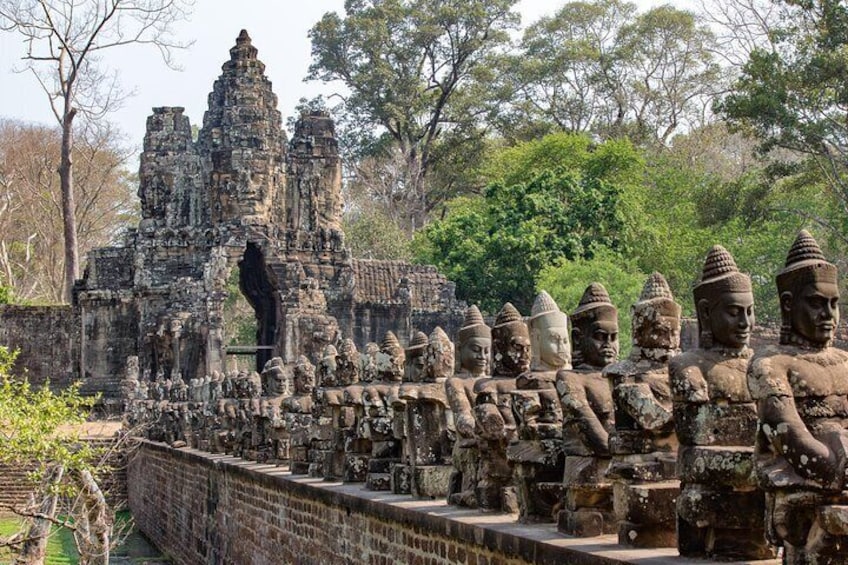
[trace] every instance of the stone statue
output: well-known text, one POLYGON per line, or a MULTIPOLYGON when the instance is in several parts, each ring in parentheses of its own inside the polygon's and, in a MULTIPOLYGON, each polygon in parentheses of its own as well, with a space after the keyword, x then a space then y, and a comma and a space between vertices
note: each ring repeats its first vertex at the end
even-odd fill
POLYGON ((555 386, 556 372, 570 367, 571 353, 567 317, 545 290, 535 298, 528 321, 532 355, 530 369, 518 376, 512 402, 518 432, 510 443, 507 454, 515 469, 515 479, 520 521, 525 523, 554 521, 553 513, 564 493, 562 480, 564 469, 564 456, 562 448, 562 412, 555 386))
POLYGON ((317 368, 318 385, 322 387, 333 387, 338 386, 336 371, 337 365, 337 358, 338 354, 336 348, 332 345, 328 345, 324 347, 322 359, 319 362, 317 368))
POLYGON ((278 357, 274 357, 266 363, 261 374, 263 388, 266 392, 261 401, 260 417, 257 423, 257 460, 278 462, 289 458, 289 438, 286 430, 282 413, 282 402, 285 397, 289 396, 288 379, 283 361, 278 357))
POLYGON ((528 329, 519 312, 511 303, 507 302, 499 312, 492 330, 493 368, 491 377, 482 377, 474 384, 476 429, 480 454, 478 468, 478 482, 476 492, 478 509, 487 510, 517 511, 517 502, 512 484, 512 466, 506 456, 507 446, 515 434, 516 426, 512 408, 512 393, 515 389, 516 378, 530 368, 530 341, 528 329))
POLYGON ((817 243, 807 231, 801 231, 790 249, 785 266, 776 276, 782 320, 779 345, 758 350, 750 361, 747 374, 749 391, 757 403, 759 421, 755 447, 755 466, 759 484, 766 492, 766 527, 769 540, 784 547, 784 564, 844 563, 848 537, 848 495, 846 489, 848 452, 848 353, 831 346, 839 320, 837 267, 826 260, 817 243))
POLYGON ((677 504, 678 549, 682 556, 726 560, 753 560, 770 558, 775 555, 765 539, 763 520, 765 509, 763 492, 756 488, 753 473, 753 449, 757 418, 756 405, 751 398, 746 383, 746 368, 752 354, 748 344, 754 321, 754 302, 750 277, 738 271, 734 258, 722 246, 716 245, 707 254, 701 278, 693 291, 699 330, 699 348, 673 357, 669 366, 674 405, 675 426, 679 442, 678 467, 681 489, 677 504))
POLYGON ((563 446, 565 454, 564 486, 567 490, 563 507, 558 516, 558 528, 566 534, 588 537, 615 532, 617 528, 612 506, 612 486, 605 475, 610 462, 609 435, 613 428, 614 409, 610 387, 601 370, 615 361, 618 354, 618 328, 617 309, 611 302, 605 288, 600 283, 593 283, 586 288, 576 310, 571 315, 572 326, 573 368, 560 370, 556 377, 556 387, 561 401, 563 413, 563 446))
POLYGON ((352 413, 343 407, 344 387, 340 386, 336 373, 338 352, 332 344, 324 347, 323 357, 317 367, 318 386, 314 393, 315 401, 313 407, 313 424, 317 438, 313 442, 309 476, 314 477, 321 477, 327 480, 341 480, 344 473, 344 438, 341 430, 352 425, 348 416, 352 413))
POLYGON ((614 479, 614 509, 619 522, 619 544, 641 547, 676 547, 675 502, 680 491, 675 469, 678 443, 674 427, 668 361, 679 352, 681 307, 675 302, 665 278, 657 271, 647 279, 639 299, 631 308, 633 347, 628 358, 605 367, 603 373, 611 388, 615 411, 614 430, 609 437, 609 448, 612 460, 607 476, 614 479))
POLYGON ((397 395, 404 373, 405 353, 393 331, 387 331, 380 345, 380 352, 377 359, 378 376, 379 380, 371 383, 365 390, 363 401, 365 405, 365 432, 370 440, 372 449, 366 480, 365 488, 372 490, 391 490, 391 473, 393 465, 400 463, 401 453, 401 442, 395 437, 394 416, 391 402, 397 395))
POLYGON ((315 380, 314 367, 306 357, 301 354, 296 363, 293 373, 293 394, 283 399, 281 407, 286 429, 289 435, 290 449, 290 469, 293 474, 306 474, 309 470, 309 454, 313 438, 312 426, 313 416, 313 393, 315 380))
POLYGON ((378 344, 373 342, 366 343, 365 353, 361 358, 361 363, 362 367, 361 372, 361 380, 364 382, 371 382, 377 379, 377 365, 380 349, 378 344))
POLYGON ((424 365, 421 375, 422 382, 401 384, 399 395, 405 409, 404 452, 408 456, 410 489, 413 496, 429 498, 441 498, 447 495, 448 485, 452 468, 448 463, 451 451, 448 435, 448 406, 445 388, 445 380, 453 375, 454 359, 454 345, 440 327, 436 327, 429 336, 423 355, 424 365))
POLYGON ((486 325, 478 308, 473 305, 466 310, 463 324, 458 333, 458 346, 459 368, 456 374, 445 381, 445 391, 454 421, 455 436, 452 460, 454 469, 450 482, 448 498, 449 503, 463 506, 476 507, 476 499, 477 469, 479 454, 475 432, 474 405, 474 394, 473 389, 476 381, 485 375, 489 367, 491 344, 491 329, 486 325))
POLYGON ((392 407, 393 422, 392 422, 394 438, 401 444, 401 462, 393 466, 391 473, 391 491, 396 494, 411 494, 411 486, 412 454, 410 450, 406 426, 407 411, 405 398, 418 396, 411 391, 417 388, 423 378, 425 367, 425 359, 424 355, 428 342, 428 336, 420 331, 414 331, 410 339, 409 344, 405 350, 405 361, 403 383, 398 389, 397 394, 386 400, 392 407))
POLYGON ((342 340, 336 360, 336 369, 337 379, 340 386, 347 386, 359 382, 360 378, 361 362, 359 353, 353 340, 349 338, 342 340))

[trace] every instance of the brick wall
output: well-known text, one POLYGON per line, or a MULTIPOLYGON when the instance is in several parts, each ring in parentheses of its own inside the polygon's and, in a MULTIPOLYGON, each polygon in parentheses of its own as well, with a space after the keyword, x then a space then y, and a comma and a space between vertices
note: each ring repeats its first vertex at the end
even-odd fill
POLYGON ((129 505, 139 528, 164 552, 180 564, 411 564, 434 564, 515 565, 527 563, 560 564, 605 564, 650 561, 653 565, 678 562, 672 550, 633 550, 616 545, 614 536, 589 539, 566 538, 556 533, 553 525, 519 526, 512 515, 486 514, 446 506, 442 501, 421 501, 405 496, 363 491, 361 485, 345 485, 292 476, 284 469, 188 449, 176 450, 161 444, 146 442, 134 455, 129 466, 129 505))

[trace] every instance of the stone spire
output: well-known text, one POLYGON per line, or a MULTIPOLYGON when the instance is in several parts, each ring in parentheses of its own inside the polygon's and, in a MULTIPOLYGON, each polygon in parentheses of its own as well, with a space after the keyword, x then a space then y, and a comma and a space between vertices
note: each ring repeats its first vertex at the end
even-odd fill
POLYGON ((778 292, 793 291, 797 285, 814 281, 837 284, 837 270, 836 266, 827 261, 821 249, 816 241, 808 231, 801 229, 788 253, 785 266, 776 276, 778 292))
POLYGON ((491 338, 491 329, 486 325, 482 316, 477 306, 473 305, 466 309, 463 323, 459 331, 458 338, 460 345, 472 337, 491 338))
POLYGON ((572 314, 572 321, 576 323, 580 319, 586 317, 597 317, 597 311, 606 314, 614 319, 617 314, 617 310, 611 302, 609 295, 604 286, 596 282, 592 282, 585 290, 576 309, 572 314), (595 313, 595 316, 590 315, 595 313))
POLYGON ((209 173, 207 178, 211 179, 212 217, 215 222, 229 222, 255 224, 273 222, 279 224, 283 222, 285 181, 285 136, 282 129, 282 117, 277 108, 277 98, 268 79, 264 74, 265 66, 257 57, 258 53, 246 31, 242 30, 230 52, 230 59, 222 65, 222 73, 216 81, 208 98, 208 107, 198 139, 198 148, 209 173))

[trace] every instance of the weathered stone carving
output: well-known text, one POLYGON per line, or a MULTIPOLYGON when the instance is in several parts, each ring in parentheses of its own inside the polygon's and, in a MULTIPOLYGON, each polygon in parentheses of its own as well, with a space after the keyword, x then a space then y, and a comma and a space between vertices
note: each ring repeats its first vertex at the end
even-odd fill
POLYGON ((674 404, 675 425, 679 442, 678 463, 681 492, 677 502, 678 548, 682 556, 731 560, 764 559, 775 556, 765 539, 763 524, 765 509, 763 493, 755 485, 753 470, 753 450, 757 416, 756 406, 749 394, 746 381, 746 368, 752 354, 748 342, 754 322, 754 301, 749 276, 739 272, 732 256, 722 247, 716 244, 706 256, 701 279, 693 291, 698 321, 700 348, 682 353, 671 360, 669 367, 674 404))
MULTIPOLYGON (((452 467, 447 463, 451 453, 451 447, 448 435, 448 405, 444 382, 453 375, 454 359, 454 345, 442 329, 438 326, 429 336, 423 355, 424 365, 420 383, 403 383, 398 394, 405 407, 404 453, 408 457, 409 467, 408 474, 411 494, 418 497, 439 498, 446 496, 452 467)), ((407 349, 407 361, 409 358, 409 349, 407 349)))
POLYGON ((453 415, 456 435, 452 456, 454 470, 449 487, 448 500, 451 504, 472 507, 476 507, 477 470, 479 453, 475 431, 474 402, 474 388, 476 381, 484 376, 489 369, 492 339, 491 330, 485 323, 478 308, 473 305, 466 310, 464 322, 458 333, 458 347, 459 367, 455 376, 447 379, 445 383, 446 396, 453 415))
POLYGON ((512 481, 512 466, 506 455, 506 449, 516 430, 515 420, 512 410, 512 393, 515 389, 515 381, 518 376, 528 370, 530 365, 530 342, 528 329, 517 309, 510 303, 506 303, 497 315, 492 331, 493 369, 491 376, 478 379, 474 386, 476 431, 479 450, 478 481, 476 490, 477 506, 483 510, 501 510, 511 512, 517 511, 517 502, 512 481))
POLYGON ((369 460, 365 487, 370 490, 391 490, 391 473, 393 465, 400 463, 401 449, 401 442, 395 437, 394 416, 392 401, 397 395, 404 372, 405 353, 394 332, 388 331, 381 343, 377 362, 378 376, 379 380, 371 383, 364 391, 363 401, 365 408, 365 433, 371 443, 372 452, 369 460))
POLYGON ((309 476, 321 477, 327 480, 342 480, 344 473, 345 452, 344 452, 345 430, 353 426, 352 408, 344 406, 344 387, 340 386, 336 375, 337 349, 332 345, 326 345, 323 356, 316 369, 318 384, 314 394, 313 415, 313 424, 316 428, 310 456, 309 476))
POLYGON ((391 471, 391 491, 396 494, 410 494, 412 490, 411 482, 412 460, 413 456, 407 434, 407 415, 406 398, 410 396, 416 396, 413 391, 423 379, 425 368, 425 350, 429 340, 425 333, 416 330, 413 334, 405 351, 405 361, 403 383, 397 390, 397 394, 391 397, 388 401, 392 408, 393 425, 393 435, 401 446, 400 454, 401 462, 394 465, 391 471))
POLYGON ((755 446, 755 466, 759 484, 766 492, 766 525, 768 538, 784 548, 784 562, 790 564, 843 563, 848 540, 848 497, 845 492, 848 455, 848 354, 831 346, 839 318, 837 268, 826 260, 819 246, 808 232, 802 231, 798 235, 777 278, 782 320, 780 344, 756 352, 748 367, 748 384, 751 395, 757 401, 759 422, 755 446))
POLYGON ((314 367, 305 356, 300 356, 294 369, 293 380, 293 394, 283 400, 282 405, 283 416, 290 443, 290 469, 293 474, 305 474, 309 472, 310 454, 313 438, 313 418, 315 374, 314 367))
POLYGON ((629 358, 605 367, 603 374, 610 384, 615 409, 614 430, 609 437, 609 448, 612 459, 607 475, 614 480, 614 509, 619 522, 618 535, 620 544, 642 547, 674 547, 676 543, 675 503, 680 490, 675 471, 678 443, 674 427, 668 362, 678 352, 681 308, 675 301, 664 277, 655 271, 647 280, 639 299, 631 308, 633 345, 629 358))
POLYGON ((532 356, 530 370, 518 376, 512 402, 518 432, 510 443, 507 454, 515 469, 515 479, 520 522, 548 522, 556 519, 553 513, 563 496, 564 453, 562 447, 562 412, 555 384, 557 370, 570 368, 571 354, 567 316, 562 312, 547 292, 542 291, 535 299, 528 322, 532 356))
POLYGON ((452 332, 458 327, 464 307, 453 295, 454 286, 432 267, 395 261, 354 260, 349 256, 341 229, 341 163, 333 120, 324 112, 303 113, 296 122, 291 142, 287 143, 276 98, 249 34, 241 32, 212 88, 197 142, 192 141, 192 127, 182 107, 156 108, 148 120, 139 174, 142 217, 137 230, 129 230, 122 247, 95 250, 90 254, 85 275, 75 288, 74 302, 85 337, 79 358, 88 391, 102 391, 119 407, 119 375, 128 356, 138 356, 141 369, 174 381, 175 370, 186 383, 224 369, 227 352, 224 307, 228 292, 227 282, 233 270, 239 268, 239 288, 255 310, 257 323, 256 369, 277 355, 291 368, 301 353, 318 362, 326 345, 338 345, 342 333, 361 347, 392 329, 408 332, 413 326, 429 332, 439 324, 452 332))
POLYGON ((600 372, 618 356, 618 324, 616 307, 611 303, 606 289, 600 283, 593 283, 586 288, 577 308, 571 315, 572 326, 573 368, 560 370, 556 377, 556 386, 563 408, 563 447, 565 454, 564 482, 566 494, 562 509, 558 516, 558 528, 565 533, 586 537, 616 532, 617 525, 613 512, 612 486, 605 475, 610 462, 609 435, 613 428, 614 408, 609 384, 600 372))

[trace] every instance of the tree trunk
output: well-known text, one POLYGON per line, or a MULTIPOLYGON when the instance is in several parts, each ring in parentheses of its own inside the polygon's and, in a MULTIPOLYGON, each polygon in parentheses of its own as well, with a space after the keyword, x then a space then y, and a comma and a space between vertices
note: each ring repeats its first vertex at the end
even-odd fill
POLYGON ((14 561, 14 565, 42 565, 45 559, 48 539, 52 523, 51 520, 55 515, 58 500, 58 496, 55 492, 51 492, 53 486, 58 484, 61 480, 64 472, 64 466, 58 465, 48 470, 43 482, 44 499, 35 511, 40 517, 32 517, 21 552, 14 561))
POLYGON ((77 530, 75 534, 80 552, 80 565, 108 565, 110 554, 111 532, 112 530, 109 509, 102 491, 89 471, 83 470, 80 475, 82 484, 81 495, 83 508, 76 520, 77 530))
POLYGON ((76 112, 73 108, 65 112, 62 124, 62 134, 61 157, 59 171, 62 200, 63 226, 65 249, 65 288, 64 295, 66 302, 70 303, 72 299, 72 288, 79 275, 79 262, 77 242, 77 231, 72 161, 73 143, 73 120, 76 112))

